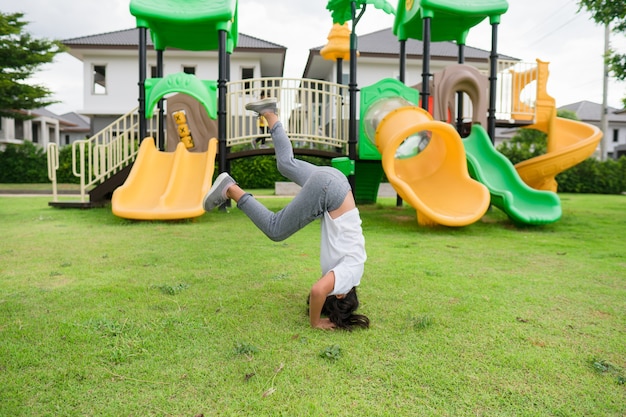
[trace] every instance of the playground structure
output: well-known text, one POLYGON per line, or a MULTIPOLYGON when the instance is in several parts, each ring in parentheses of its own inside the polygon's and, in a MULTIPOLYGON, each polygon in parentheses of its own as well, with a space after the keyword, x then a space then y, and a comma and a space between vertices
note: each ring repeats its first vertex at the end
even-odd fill
POLYGON ((383 168, 390 182, 401 197, 416 209, 418 224, 427 226, 439 224, 450 226, 460 226, 473 223, 482 217, 489 205, 489 191, 481 184, 469 177, 462 141, 457 132, 450 124, 434 120, 427 111, 417 106, 417 91, 393 79, 386 79, 370 87, 364 88, 361 93, 361 108, 365 110, 362 118, 363 134, 375 144, 381 155, 383 168), (418 139, 427 145, 421 150, 416 149, 415 154, 403 155, 397 152, 406 140, 415 136, 415 148, 419 147, 418 139))
MULTIPOLYGON (((451 0, 399 1, 393 30, 401 44, 409 38, 422 39, 424 46, 423 81, 419 90, 403 86, 404 61, 401 55, 400 82, 388 79, 361 89, 358 147, 356 141, 356 87, 352 81, 356 52, 350 44, 351 74, 349 112, 344 104, 346 86, 317 80, 261 79, 227 82, 227 56, 237 44, 237 1, 189 0, 183 14, 177 2, 162 2, 156 6, 148 0, 132 0, 130 7, 140 29, 140 87, 138 117, 127 134, 103 144, 77 143, 81 154, 96 154, 92 181, 83 181, 80 189, 120 172, 119 153, 129 163, 136 157, 128 178, 113 193, 112 208, 115 215, 133 219, 171 219, 201 216, 201 198, 210 187, 216 155, 219 171, 228 170, 231 159, 267 153, 273 150, 233 151, 257 135, 255 116, 243 110, 245 103, 257 99, 262 91, 279 98, 281 116, 296 144, 295 153, 335 158, 333 163, 352 179, 358 203, 373 202, 384 173, 401 198, 416 209, 419 225, 465 226, 480 219, 491 203, 502 210, 517 224, 545 224, 558 220, 562 214, 553 176, 591 156, 600 138, 598 128, 556 117, 555 100, 546 94, 547 64, 540 61, 535 69, 518 71, 515 63, 499 64, 494 47, 489 78, 462 62, 463 48, 468 31, 487 17, 492 25, 492 35, 497 39, 497 25, 509 6, 505 0, 475 0, 461 7, 451 0), (145 78, 145 39, 148 27, 159 55, 168 47, 196 50, 219 49, 219 80, 200 80, 188 74, 174 74, 153 79, 145 78), (507 115, 510 123, 534 128, 548 133, 548 153, 513 167, 491 144, 499 114, 507 115), (454 40, 459 46, 459 63, 434 76, 429 73, 429 41, 454 40), (110 144, 124 139, 131 148, 137 136, 129 131, 139 131, 139 140, 152 136, 158 140, 144 139, 137 154, 127 150, 110 152, 122 146, 110 144), (521 93, 532 80, 537 83, 536 108, 521 102, 521 93), (471 134, 464 140, 448 122, 456 115, 458 129, 462 128, 471 109, 471 134), (497 93, 504 96, 508 106, 496 106, 497 93), (184 93, 167 97, 167 115, 162 104, 167 94, 184 93), (107 171, 106 164, 116 167, 107 171)), ((330 59, 341 60, 347 58, 346 50, 335 45, 329 52, 330 59)), ((352 38, 356 24, 353 8, 352 15, 340 15, 353 20, 352 38)), ((334 21, 343 32, 345 21, 334 21)), ((359 4, 364 12, 366 2, 347 2, 359 4)))

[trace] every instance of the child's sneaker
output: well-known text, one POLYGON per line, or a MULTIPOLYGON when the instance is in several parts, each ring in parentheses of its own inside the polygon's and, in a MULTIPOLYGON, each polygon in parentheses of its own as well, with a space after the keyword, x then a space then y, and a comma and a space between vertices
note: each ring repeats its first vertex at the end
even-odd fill
POLYGON ((203 201, 203 207, 206 212, 210 211, 216 207, 220 206, 229 200, 229 199, 226 195, 228 188, 236 183, 234 179, 227 173, 223 171, 215 180, 211 188, 204 198, 203 201))
POLYGON ((277 99, 274 97, 269 97, 264 99, 254 102, 247 103, 245 106, 246 110, 252 111, 260 115, 267 113, 277 113, 277 99))

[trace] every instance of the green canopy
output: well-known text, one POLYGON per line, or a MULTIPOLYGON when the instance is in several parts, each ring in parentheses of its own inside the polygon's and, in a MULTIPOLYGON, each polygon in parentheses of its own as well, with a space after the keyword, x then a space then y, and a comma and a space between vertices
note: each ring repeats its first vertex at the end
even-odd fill
POLYGON ((155 48, 159 50, 164 50, 168 47, 192 51, 200 51, 217 50, 219 46, 218 31, 222 30, 227 32, 227 52, 231 53, 236 46, 238 37, 237 24, 237 0, 130 0, 130 13, 136 17, 137 27, 149 28, 155 48))
POLYGON ((491 23, 499 23, 500 16, 508 10, 508 4, 507 0, 400 0, 397 8, 393 31, 399 40, 414 39, 423 40, 423 19, 427 17, 431 18, 431 41, 455 41, 459 44, 464 44, 469 30, 488 17, 491 23))

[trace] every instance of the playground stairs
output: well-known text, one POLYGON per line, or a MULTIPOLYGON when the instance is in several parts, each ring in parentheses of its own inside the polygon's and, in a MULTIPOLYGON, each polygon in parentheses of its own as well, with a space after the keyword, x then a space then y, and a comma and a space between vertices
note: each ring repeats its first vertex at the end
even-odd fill
POLYGON ((88 201, 52 201, 47 204, 50 206, 60 208, 95 208, 104 206, 110 202, 113 192, 126 181, 132 167, 132 161, 131 163, 117 172, 89 191, 87 193, 89 198, 88 201))
MULTIPOLYGON (((48 146, 48 177, 52 183, 53 195, 53 200, 49 202, 49 206, 61 208, 87 208, 102 207, 108 203, 114 190, 126 181, 137 154, 140 142, 139 133, 139 117, 137 107, 124 115, 88 139, 75 141, 72 145, 72 173, 80 179, 80 187, 78 199, 65 197, 60 201, 57 189, 57 183, 56 172, 59 167, 59 158, 58 145, 53 143, 48 146)), ((148 134, 155 134, 158 130, 158 117, 152 117, 148 122, 148 134)))

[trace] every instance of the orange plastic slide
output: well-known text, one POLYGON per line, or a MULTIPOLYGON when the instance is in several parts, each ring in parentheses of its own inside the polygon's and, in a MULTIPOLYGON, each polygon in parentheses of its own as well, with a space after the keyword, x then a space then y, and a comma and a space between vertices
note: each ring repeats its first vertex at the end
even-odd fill
POLYGON ((547 134, 547 152, 543 155, 521 162, 515 165, 517 171, 526 184, 536 189, 557 192, 558 185, 555 179, 556 175, 580 163, 591 156, 596 149, 602 137, 602 133, 599 128, 590 124, 558 117, 554 98, 547 94, 546 86, 548 77, 548 62, 537 60, 538 65, 537 74, 537 91, 535 124, 527 127, 541 131, 547 134))
POLYGON ((404 106, 389 112, 380 122, 376 131, 376 145, 382 156, 382 165, 388 179, 401 198, 416 209, 418 224, 428 226, 440 224, 447 226, 465 226, 478 221, 486 212, 490 203, 490 193, 485 186, 469 176, 464 148, 461 137, 453 127, 446 123, 432 120, 432 115, 417 106, 404 106), (397 157, 398 149, 406 139, 420 132, 426 132, 430 137, 427 147, 410 157, 397 157))
POLYGON ((112 212, 117 216, 128 219, 147 220, 169 220, 191 218, 201 216, 204 212, 202 205, 203 197, 211 187, 218 139, 213 138, 209 141, 208 150, 204 152, 194 153, 187 151, 184 144, 180 142, 174 152, 161 152, 156 148, 153 138, 149 137, 142 141, 137 158, 125 183, 114 191, 112 198, 112 212))

